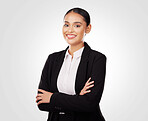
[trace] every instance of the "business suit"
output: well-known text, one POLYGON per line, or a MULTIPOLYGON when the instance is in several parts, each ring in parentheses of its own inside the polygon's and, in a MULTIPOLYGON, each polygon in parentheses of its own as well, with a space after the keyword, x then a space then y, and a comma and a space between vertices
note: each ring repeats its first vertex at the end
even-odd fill
POLYGON ((43 89, 45 90, 53 93, 52 97, 51 95, 50 103, 43 103, 38 105, 38 108, 42 111, 47 111, 49 112, 48 121, 50 120, 53 121, 58 119, 55 119, 62 115, 63 117, 63 121, 105 121, 100 110, 99 103, 100 102, 104 87, 105 78, 106 70, 106 56, 103 54, 90 48, 90 47, 85 41, 84 43, 84 48, 78 68, 77 72, 76 77, 75 87, 76 95, 70 95, 62 93, 59 92, 57 86, 57 78, 63 62, 64 60, 65 53, 68 48, 68 47, 64 50, 50 54, 45 64, 43 69, 39 86, 39 89, 43 89), (79 95, 80 92, 83 88, 85 84, 89 77, 94 81, 94 87, 90 88, 91 92, 84 95, 79 95), (59 116, 59 112, 65 112, 65 114, 60 114, 59 116))

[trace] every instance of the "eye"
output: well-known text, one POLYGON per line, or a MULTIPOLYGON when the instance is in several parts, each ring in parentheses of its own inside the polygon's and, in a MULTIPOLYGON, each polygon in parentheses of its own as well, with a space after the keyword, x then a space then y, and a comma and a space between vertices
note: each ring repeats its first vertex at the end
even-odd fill
POLYGON ((65 27, 68 27, 68 24, 64 24, 65 27))
POLYGON ((80 25, 75 25, 75 27, 80 27, 80 25))

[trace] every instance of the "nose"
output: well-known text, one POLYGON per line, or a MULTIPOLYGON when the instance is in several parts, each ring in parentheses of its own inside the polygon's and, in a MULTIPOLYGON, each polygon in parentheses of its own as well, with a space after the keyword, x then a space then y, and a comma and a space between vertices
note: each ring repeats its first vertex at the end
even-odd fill
POLYGON ((68 32, 73 32, 73 26, 70 26, 68 30, 68 32))

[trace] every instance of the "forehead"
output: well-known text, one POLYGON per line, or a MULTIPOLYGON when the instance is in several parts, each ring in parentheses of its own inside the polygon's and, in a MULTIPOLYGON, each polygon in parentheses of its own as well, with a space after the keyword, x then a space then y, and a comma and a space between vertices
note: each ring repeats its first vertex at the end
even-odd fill
POLYGON ((72 12, 69 13, 65 16, 64 21, 67 21, 71 23, 76 22, 81 22, 81 23, 85 22, 83 16, 80 15, 80 14, 72 12))

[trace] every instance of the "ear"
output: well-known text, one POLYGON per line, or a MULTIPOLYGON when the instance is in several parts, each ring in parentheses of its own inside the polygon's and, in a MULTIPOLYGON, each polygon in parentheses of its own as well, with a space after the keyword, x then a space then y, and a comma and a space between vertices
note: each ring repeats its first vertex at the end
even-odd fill
POLYGON ((90 24, 86 27, 85 32, 87 35, 91 30, 91 24, 90 24))

